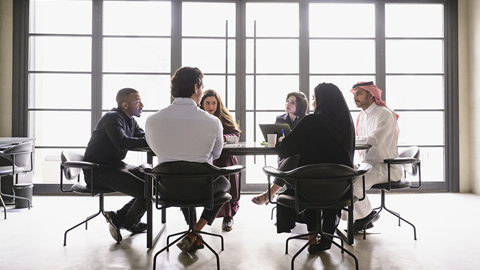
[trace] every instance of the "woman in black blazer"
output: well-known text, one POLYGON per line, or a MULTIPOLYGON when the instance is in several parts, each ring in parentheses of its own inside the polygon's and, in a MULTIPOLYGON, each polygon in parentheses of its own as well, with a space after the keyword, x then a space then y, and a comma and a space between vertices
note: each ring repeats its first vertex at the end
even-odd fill
MULTIPOLYGON (((291 92, 287 94, 285 106, 285 113, 276 117, 275 124, 288 124, 292 131, 297 125, 305 116, 308 110, 308 100, 306 96, 303 92, 291 92)), ((252 197, 252 202, 258 205, 268 204, 269 201, 268 196, 268 191, 266 191, 260 195, 252 197)), ((272 199, 278 191, 284 186, 284 181, 280 179, 274 179, 270 188, 272 199)), ((279 158, 277 162, 278 168, 283 169, 282 164, 286 160, 279 158)), ((298 162, 293 158, 286 162, 293 162, 294 165, 298 162)), ((290 167, 289 163, 284 165, 290 167)))

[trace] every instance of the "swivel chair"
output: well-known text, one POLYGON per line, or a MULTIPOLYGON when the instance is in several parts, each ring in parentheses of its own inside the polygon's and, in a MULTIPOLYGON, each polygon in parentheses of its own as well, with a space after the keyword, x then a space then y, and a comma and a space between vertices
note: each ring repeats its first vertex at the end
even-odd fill
MULTIPOLYGON (((189 226, 188 230, 169 235, 167 238, 167 245, 155 254, 154 258, 153 269, 156 269, 156 264, 157 256, 165 250, 169 251, 169 247, 176 243, 192 231, 201 241, 216 257, 217 265, 217 269, 220 269, 220 263, 218 254, 201 238, 199 237, 199 233, 219 237, 221 240, 221 250, 224 250, 224 243, 223 236, 202 231, 198 231, 194 230, 195 212, 195 207, 204 207, 211 210, 216 205, 223 204, 230 201, 232 197, 229 193, 214 193, 214 184, 221 176, 225 176, 242 172, 246 168, 241 165, 235 165, 221 168, 207 163, 200 163, 181 161, 161 163, 152 169, 148 168, 142 168, 146 175, 153 178, 154 192, 154 198, 157 209, 161 210, 170 207, 177 207, 188 208, 188 222, 189 226), (170 237, 180 235, 180 236, 170 243, 170 237), (207 199, 202 195, 206 193, 210 194, 207 199), (162 192, 169 195, 162 198, 162 192), (181 185, 182 189, 177 188, 181 185)), ((241 181, 241 174, 238 179, 241 181)), ((146 183, 151 182, 146 179, 146 183)))
MULTIPOLYGON (((116 191, 94 186, 93 169, 98 168, 99 164, 83 161, 84 156, 80 154, 65 150, 61 153, 60 176, 60 187, 62 192, 72 192, 85 195, 91 195, 92 197, 99 196, 99 208, 98 212, 88 217, 83 221, 65 231, 64 236, 64 246, 66 246, 67 236, 68 232, 85 223, 85 229, 88 230, 88 221, 101 214, 106 218, 106 214, 104 208, 104 194, 115 193, 116 191), (88 185, 83 181, 81 181, 80 176, 82 169, 90 171, 92 181, 92 185, 88 185), (66 180, 77 180, 70 188, 69 190, 64 190, 63 182, 64 176, 66 180)), ((110 224, 117 232, 117 243, 120 243, 120 233, 119 228, 116 228, 114 224, 110 224)))
MULTIPOLYGON (((33 171, 32 143, 27 142, 14 145, 10 146, 0 151, 0 186, 2 177, 7 176, 11 176, 15 177, 15 182, 18 183, 18 175, 21 173, 25 173, 33 171), (27 166, 31 166, 29 170, 25 170, 27 166)), ((30 209, 31 203, 29 199, 27 198, 2 193, 0 188, 0 198, 2 205, 4 209, 4 219, 8 218, 7 217, 7 209, 2 197, 3 196, 17 199, 26 200, 28 204, 28 208, 30 209)))
MULTIPOLYGON (((400 216, 400 214, 387 208, 385 204, 385 191, 408 189, 411 188, 419 188, 421 184, 420 153, 420 149, 416 146, 411 146, 400 153, 398 158, 386 159, 384 161, 388 167, 388 177, 387 182, 373 185, 371 189, 377 189, 381 190, 381 205, 372 211, 377 211, 376 216, 384 209, 398 218, 398 226, 402 220, 410 225, 411 225, 414 231, 414 240, 417 240, 416 233, 416 227, 410 222, 400 216), (400 180, 390 178, 390 169, 392 164, 398 164, 402 166, 403 172, 403 176, 400 180), (412 183, 406 179, 407 173, 415 177, 418 173, 418 186, 412 186, 412 183)), ((367 222, 364 226, 363 238, 366 239, 366 228, 368 224, 367 222)))
MULTIPOLYGON (((358 260, 354 255, 343 247, 343 239, 341 246, 332 240, 332 236, 324 233, 321 228, 320 221, 320 214, 323 209, 342 209, 348 211, 348 231, 353 232, 353 206, 357 199, 353 194, 353 183, 370 170, 371 165, 366 164, 356 170, 344 165, 324 163, 307 165, 288 171, 281 171, 269 166, 262 168, 268 177, 275 177, 280 178, 291 184, 294 190, 294 196, 282 194, 277 196, 277 204, 287 207, 295 209, 296 214, 300 214, 307 210, 314 210, 317 214, 317 227, 316 232, 289 237, 286 241, 286 254, 288 254, 288 242, 292 239, 300 238, 311 235, 320 235, 332 241, 332 243, 348 254, 354 259, 357 270, 358 270, 358 260)), ((291 269, 294 270, 294 259, 309 245, 308 241, 293 257, 291 263, 291 269)))

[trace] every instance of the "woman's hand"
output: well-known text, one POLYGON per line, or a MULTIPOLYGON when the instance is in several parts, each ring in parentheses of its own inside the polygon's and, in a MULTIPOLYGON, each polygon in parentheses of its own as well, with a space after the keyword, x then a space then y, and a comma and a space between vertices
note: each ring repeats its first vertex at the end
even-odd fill
POLYGON ((278 142, 282 142, 282 141, 285 137, 285 135, 281 135, 283 136, 279 137, 278 142))

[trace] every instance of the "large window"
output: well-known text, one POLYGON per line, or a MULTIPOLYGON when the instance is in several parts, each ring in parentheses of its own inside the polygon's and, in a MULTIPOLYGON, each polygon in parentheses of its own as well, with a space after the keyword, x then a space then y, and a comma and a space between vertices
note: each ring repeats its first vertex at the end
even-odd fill
MULTIPOLYGON (((352 100, 350 89, 356 82, 373 80, 383 90, 382 97, 399 115, 400 136, 399 147, 421 146, 422 178, 427 183, 424 188, 431 190, 452 190, 458 183, 458 149, 454 149, 458 131, 454 123, 458 113, 451 104, 455 102, 457 71, 454 66, 456 37, 451 18, 456 16, 455 1, 417 1, 413 3, 386 1, 243 1, 184 1, 30 0, 28 32, 28 64, 25 68, 29 83, 25 98, 28 103, 27 114, 17 116, 27 128, 26 133, 13 135, 36 137, 34 182, 57 184, 59 180, 58 165, 59 153, 64 149, 83 151, 96 124, 103 114, 115 106, 115 93, 125 86, 140 90, 145 108, 143 115, 137 120, 142 128, 148 115, 170 104, 169 80, 174 71, 183 65, 198 66, 205 74, 205 89, 214 89, 220 93, 225 104, 242 126, 242 141, 263 141, 263 136, 257 124, 274 122, 276 116, 283 113, 287 92, 302 91, 310 97, 314 87, 321 82, 335 83, 343 92, 355 120, 359 112, 352 100)), ((261 169, 265 164, 276 166, 276 156, 248 156, 239 160, 248 167, 243 190, 252 191, 265 189, 266 179, 261 169)), ((143 153, 129 153, 126 161, 134 164, 146 161, 143 153)))

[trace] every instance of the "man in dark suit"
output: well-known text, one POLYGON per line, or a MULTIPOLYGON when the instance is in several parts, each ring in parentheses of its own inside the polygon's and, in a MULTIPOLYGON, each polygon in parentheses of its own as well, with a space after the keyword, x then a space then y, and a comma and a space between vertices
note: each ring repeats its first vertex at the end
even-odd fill
MULTIPOLYGON (((145 132, 138 125, 133 116, 140 117, 143 107, 140 96, 138 91, 132 88, 124 88, 118 91, 116 99, 118 107, 107 112, 101 119, 93 132, 85 152, 84 161, 94 162, 100 164, 99 168, 94 170, 93 175, 94 181, 96 187, 102 187, 123 193, 135 197, 118 211, 110 211, 106 212, 106 218, 109 225, 109 231, 113 238, 117 241, 117 237, 122 240, 121 234, 118 236, 116 228, 120 229, 123 228, 128 230, 133 233, 140 233, 146 231, 146 223, 139 222, 146 211, 146 201, 144 197, 144 174, 139 171, 138 167, 127 164, 122 161, 126 156, 128 149, 148 146, 145 137, 145 132)), ((85 178, 87 185, 91 183, 90 174, 85 172, 85 178)))

